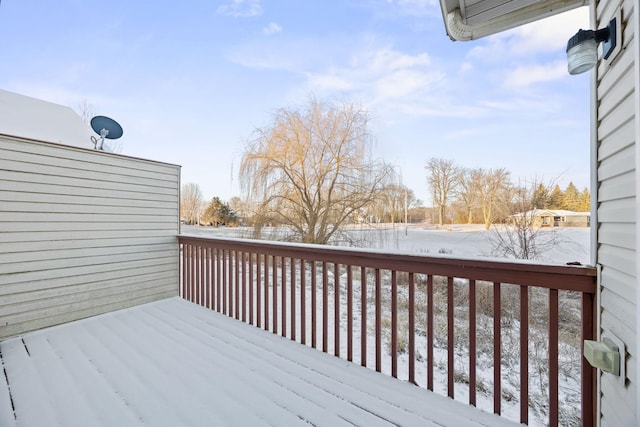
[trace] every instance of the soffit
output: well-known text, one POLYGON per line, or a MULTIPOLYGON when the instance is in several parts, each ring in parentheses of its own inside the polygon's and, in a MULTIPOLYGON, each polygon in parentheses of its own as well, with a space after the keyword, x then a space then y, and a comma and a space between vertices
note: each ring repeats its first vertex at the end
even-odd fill
POLYGON ((447 33, 454 40, 472 40, 493 34, 588 4, 589 0, 439 0, 447 33))

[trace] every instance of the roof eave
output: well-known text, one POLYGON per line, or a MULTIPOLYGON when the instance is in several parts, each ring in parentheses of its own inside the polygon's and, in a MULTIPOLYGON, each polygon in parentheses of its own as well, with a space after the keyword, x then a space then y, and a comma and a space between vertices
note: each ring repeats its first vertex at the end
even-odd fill
POLYGON ((459 1, 452 7, 450 2, 448 6, 446 0, 440 0, 440 4, 447 33, 450 38, 455 41, 467 41, 480 38, 510 29, 541 19, 579 7, 587 5, 590 0, 550 0, 542 1, 490 19, 472 24, 468 24, 462 15, 459 1))

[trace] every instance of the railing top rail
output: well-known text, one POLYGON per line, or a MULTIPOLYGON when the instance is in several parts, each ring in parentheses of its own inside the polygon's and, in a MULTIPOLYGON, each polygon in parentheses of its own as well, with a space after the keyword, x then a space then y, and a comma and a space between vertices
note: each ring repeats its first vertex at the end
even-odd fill
POLYGON ((439 256, 427 256, 404 253, 392 253, 373 249, 347 248, 331 246, 244 239, 205 237, 189 235, 178 235, 178 243, 197 244, 202 246, 315 261, 321 261, 400 271, 515 284, 574 291, 591 294, 595 294, 597 270, 592 266, 544 264, 523 260, 507 260, 467 258, 460 258, 443 255, 439 256))

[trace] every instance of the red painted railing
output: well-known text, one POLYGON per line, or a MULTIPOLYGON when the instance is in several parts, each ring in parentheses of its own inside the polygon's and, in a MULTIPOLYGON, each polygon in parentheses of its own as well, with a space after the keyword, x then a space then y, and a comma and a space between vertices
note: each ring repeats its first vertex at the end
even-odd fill
POLYGON ((383 371, 383 363, 390 363, 390 374, 398 378, 399 354, 408 369, 399 376, 434 391, 435 365, 442 366, 433 353, 446 351, 446 394, 453 398, 456 389, 468 391, 468 404, 477 406, 479 396, 493 395, 493 413, 501 414, 504 400, 519 400, 519 421, 528 425, 531 401, 530 384, 535 383, 548 400, 545 405, 550 426, 576 422, 559 407, 559 365, 562 360, 563 373, 574 368, 578 377, 581 410, 577 413, 577 424, 594 426, 595 372, 581 355, 582 340, 594 338, 594 296, 596 288, 596 271, 592 267, 543 265, 528 263, 473 260, 395 254, 312 245, 295 245, 258 241, 178 236, 182 252, 181 293, 184 298, 224 314, 334 355, 354 361, 354 352, 359 352, 359 364, 372 367, 371 357, 378 372, 383 371), (481 378, 478 366, 481 360, 487 365, 485 352, 487 329, 491 330, 492 352, 488 362, 493 369, 492 390, 484 384, 492 379, 481 378), (506 392, 502 381, 516 370, 519 381, 519 397, 506 392), (573 341, 577 358, 566 360, 565 349, 568 340, 573 341), (517 343, 515 357, 512 339, 515 334, 517 343))

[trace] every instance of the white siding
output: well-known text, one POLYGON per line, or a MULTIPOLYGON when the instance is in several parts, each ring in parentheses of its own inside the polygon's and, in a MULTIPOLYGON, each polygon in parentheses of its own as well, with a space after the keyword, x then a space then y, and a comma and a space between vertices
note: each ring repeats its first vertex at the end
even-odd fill
POLYGON ((0 135, 0 338, 159 299, 178 295, 179 277, 177 234, 179 230, 179 166, 133 158, 73 147, 19 139, 0 135))
MULTIPOLYGON (((622 4, 623 14, 623 49, 610 65, 601 60, 597 70, 597 127, 598 237, 597 260, 602 267, 600 300, 601 304, 600 331, 604 333, 613 333, 626 343, 627 351, 623 358, 627 371, 624 385, 614 376, 604 373, 600 379, 601 405, 601 422, 603 426, 634 425, 637 418, 637 387, 638 381, 636 367, 638 359, 637 348, 637 316, 636 295, 637 291, 636 248, 637 195, 636 169, 635 94, 634 90, 636 69, 635 64, 633 20, 637 0, 624 0, 622 4)), ((604 27, 614 15, 619 1, 599 0, 596 4, 596 17, 598 29, 604 27)))

